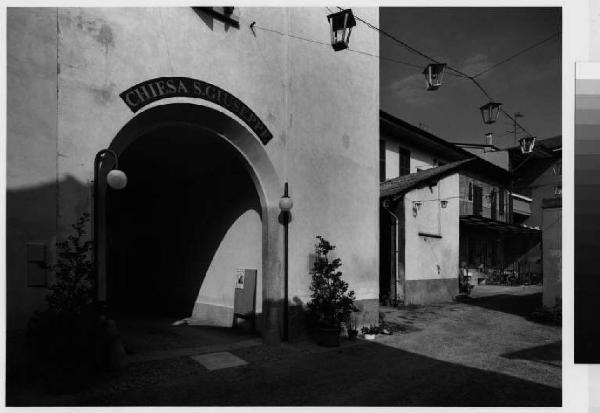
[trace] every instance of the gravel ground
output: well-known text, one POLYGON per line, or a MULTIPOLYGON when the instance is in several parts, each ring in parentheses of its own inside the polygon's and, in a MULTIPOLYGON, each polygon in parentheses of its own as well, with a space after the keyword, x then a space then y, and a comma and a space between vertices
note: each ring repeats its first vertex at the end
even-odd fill
POLYGON ((47 395, 34 388, 8 389, 7 405, 38 405, 125 406, 130 405, 219 406, 291 405, 312 406, 349 405, 360 406, 560 406, 561 399, 560 327, 540 324, 527 319, 526 313, 541 303, 541 295, 534 287, 524 290, 512 290, 476 295, 471 301, 444 305, 404 308, 382 308, 387 325, 394 331, 391 336, 379 335, 375 341, 344 342, 341 348, 325 349, 310 342, 301 342, 273 347, 259 345, 231 350, 233 354, 248 362, 246 366, 209 371, 189 357, 183 357, 130 364, 117 376, 104 376, 91 388, 74 394, 58 396, 47 395))

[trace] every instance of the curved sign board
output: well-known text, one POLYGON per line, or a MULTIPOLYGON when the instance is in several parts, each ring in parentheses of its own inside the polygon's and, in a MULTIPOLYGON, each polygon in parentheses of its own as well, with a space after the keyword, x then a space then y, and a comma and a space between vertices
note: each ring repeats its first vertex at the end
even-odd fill
POLYGON ((186 77, 160 77, 140 83, 126 90, 119 95, 125 103, 134 113, 146 105, 161 99, 175 97, 187 97, 204 99, 216 104, 233 113, 246 123, 259 138, 263 144, 269 143, 273 136, 266 126, 251 109, 240 100, 228 92, 212 84, 186 77))

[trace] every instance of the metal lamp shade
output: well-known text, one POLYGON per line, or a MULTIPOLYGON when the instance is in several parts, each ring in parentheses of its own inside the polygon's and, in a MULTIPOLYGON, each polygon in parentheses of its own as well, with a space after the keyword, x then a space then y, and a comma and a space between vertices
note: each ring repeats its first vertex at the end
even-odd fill
POLYGON ((424 69, 423 74, 425 75, 427 90, 431 91, 436 90, 442 85, 443 77, 444 72, 446 65, 445 63, 433 63, 435 64, 430 64, 424 69))
POLYGON ((349 41, 352 28, 357 24, 350 8, 339 12, 328 15, 327 18, 330 24, 331 36, 331 42, 332 46, 335 51, 343 50, 348 48, 349 41))
POLYGON ((117 169, 112 169, 107 175, 107 182, 110 187, 114 189, 123 189, 127 184, 127 178, 126 174, 122 171, 117 169))
POLYGON ((498 117, 500 107, 501 103, 494 102, 490 102, 480 107, 480 109, 483 121, 486 124, 490 124, 495 123, 498 117))
POLYGON ((519 141, 522 154, 523 153, 531 153, 533 150, 535 142, 535 137, 529 136, 519 139, 519 141))

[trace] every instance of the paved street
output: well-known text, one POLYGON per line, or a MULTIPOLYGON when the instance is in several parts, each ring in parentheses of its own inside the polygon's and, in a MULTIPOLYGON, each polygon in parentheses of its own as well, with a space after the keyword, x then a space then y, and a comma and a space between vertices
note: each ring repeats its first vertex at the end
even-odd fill
POLYGON ((244 345, 237 346, 220 343, 200 352, 225 351, 227 359, 240 360, 248 364, 223 369, 209 370, 180 349, 166 350, 174 357, 130 363, 118 377, 104 378, 93 388, 73 395, 51 396, 24 389, 9 393, 8 405, 42 404, 47 405, 272 405, 471 406, 555 406, 561 404, 561 327, 539 324, 525 317, 541 303, 540 287, 504 287, 478 286, 473 290, 474 298, 467 302, 399 309, 383 308, 386 325, 396 332, 390 336, 381 335, 374 341, 344 342, 342 348, 328 349, 319 347, 308 341, 271 347, 256 344, 246 340, 244 345))

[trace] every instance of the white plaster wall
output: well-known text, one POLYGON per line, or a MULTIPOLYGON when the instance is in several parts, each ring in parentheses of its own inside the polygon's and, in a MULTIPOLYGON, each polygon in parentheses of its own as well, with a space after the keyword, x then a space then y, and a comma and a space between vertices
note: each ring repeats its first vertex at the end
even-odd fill
MULTIPOLYGON (((241 25, 239 31, 216 20, 204 21, 189 7, 170 8, 96 8, 58 9, 60 38, 58 51, 60 71, 59 80, 59 177, 70 174, 86 185, 92 177, 92 160, 97 151, 108 146, 116 134, 134 115, 119 97, 119 93, 140 82, 159 76, 187 76, 215 84, 236 96, 255 111, 275 137, 265 148, 276 167, 281 170, 284 159, 282 138, 286 111, 286 38, 269 32, 256 30, 256 37, 249 28, 250 22, 256 21, 257 25, 284 32, 288 31, 288 8, 249 8, 239 9, 241 25)), ((71 197, 82 200, 82 194, 62 193, 60 228, 68 227, 75 213, 71 197)), ((225 111, 217 106, 193 99, 172 98, 155 102, 147 107, 183 101, 199 103, 225 111)), ((86 209, 89 205, 80 205, 79 209, 86 209)))
MULTIPOLYGON (((334 52, 330 46, 304 42, 291 39, 287 45, 289 84, 287 130, 286 135, 287 163, 282 175, 290 183, 290 193, 294 200, 289 244, 290 300, 298 299, 304 304, 309 300, 310 256, 314 251, 315 235, 321 235, 337 246, 335 253, 342 259, 341 271, 359 299, 379 299, 378 267, 379 230, 378 225, 379 186, 378 178, 379 152, 379 77, 378 60, 352 51, 334 52)), ((295 35, 316 40, 327 44, 329 40, 325 8, 291 9, 289 31, 295 35)), ((358 22, 351 35, 351 48, 374 54, 379 50, 377 33, 358 22)), ((376 25, 378 21, 378 8, 352 8, 356 15, 376 25)))
MULTIPOLYGON (((120 98, 119 93, 140 82, 160 76, 187 76, 214 84, 231 93, 248 105, 273 133, 273 138, 264 148, 282 182, 288 180, 295 205, 290 230, 290 299, 296 296, 306 303, 310 278, 308 261, 317 233, 339 246, 337 252, 343 260, 344 275, 359 298, 374 299, 378 297, 378 195, 379 61, 375 58, 351 51, 334 52, 331 48, 326 8, 238 8, 240 28, 227 27, 217 20, 200 18, 190 7, 170 8, 71 8, 45 9, 45 17, 38 17, 39 12, 23 11, 28 24, 14 24, 9 51, 9 76, 14 73, 14 85, 26 85, 8 97, 20 94, 22 101, 8 102, 16 109, 9 113, 9 186, 32 186, 47 178, 48 182, 61 182, 53 203, 57 208, 57 234, 64 237, 77 216, 91 208, 90 186, 93 175, 93 158, 99 150, 108 147, 119 130, 135 116, 120 98), (17 61, 10 51, 31 52, 46 59, 42 65, 31 65, 31 60, 17 61), (38 142, 51 142, 52 148, 31 143, 32 136, 38 142), (40 112, 48 116, 36 124, 40 112), (18 113, 28 113, 29 118, 20 119, 18 113), (311 40, 304 41, 284 34, 289 34, 311 40), (253 33, 249 26, 254 20, 256 25, 253 33), (43 31, 42 39, 33 37, 43 31)), ((378 33, 359 23, 352 33, 351 49, 378 54, 378 33)), ((225 109, 199 99, 171 98, 152 103, 145 108, 177 102, 197 103, 227 113, 225 109)), ((355 14, 374 24, 378 25, 378 8, 354 8, 355 14)), ((231 239, 231 249, 245 242, 231 239)), ((277 199, 270 194, 269 206, 277 205, 277 199)), ((219 292, 207 293, 207 297, 219 296, 219 292)))
POLYGON ((456 278, 459 266, 459 174, 452 174, 440 180, 432 194, 428 187, 415 189, 407 193, 404 198, 406 243, 405 244, 405 280, 418 280, 448 278, 456 278), (431 230, 438 226, 439 221, 439 233, 433 235, 441 235, 441 239, 427 236, 419 236, 419 232, 425 229, 431 230), (422 206, 414 217, 413 211, 413 204, 416 200, 422 202, 422 206), (440 200, 448 200, 447 208, 441 208, 440 200))
POLYGON ((197 298, 192 317, 199 320, 212 321, 214 325, 231 326, 233 319, 234 297, 237 269, 257 269, 256 296, 256 313, 262 313, 262 250, 261 246, 262 232, 261 218, 255 210, 249 210, 238 218, 228 231, 217 250, 206 274, 197 298), (220 318, 215 316, 210 312, 215 310, 209 307, 221 307, 224 316, 220 318))
POLYGON ((422 169, 428 169, 434 166, 434 159, 443 162, 447 162, 447 160, 442 157, 437 157, 412 145, 408 145, 395 139, 383 136, 382 138, 385 142, 386 181, 387 180, 395 178, 399 176, 399 151, 400 147, 410 150, 410 173, 417 173, 417 168, 422 169))
MULTIPOLYGON (((47 290, 42 287, 28 287, 26 246, 28 242, 43 243, 48 249, 47 261, 52 263, 56 229, 57 107, 56 99, 57 89, 56 48, 57 44, 56 10, 51 8, 7 8, 7 32, 7 92, 6 191, 6 267, 7 325, 8 329, 24 328, 30 315, 45 305, 44 297, 47 290)), ((51 281, 51 275, 47 273, 47 279, 51 281)))

